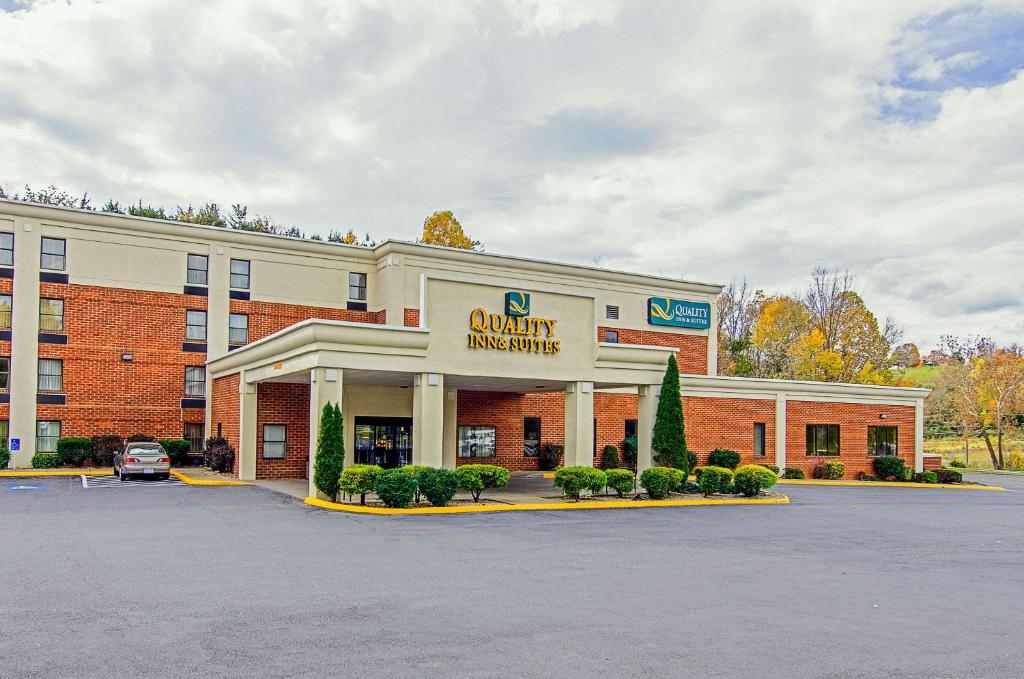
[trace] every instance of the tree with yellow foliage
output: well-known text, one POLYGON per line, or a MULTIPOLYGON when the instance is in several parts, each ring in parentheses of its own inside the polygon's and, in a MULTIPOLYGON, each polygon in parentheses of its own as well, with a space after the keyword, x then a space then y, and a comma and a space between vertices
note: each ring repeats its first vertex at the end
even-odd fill
POLYGON ((754 354, 756 376, 782 379, 790 378, 793 372, 790 348, 809 331, 809 313, 799 301, 789 297, 775 297, 765 301, 755 322, 751 334, 751 344, 754 354))
POLYGON ((481 243, 472 239, 464 233, 463 227, 450 210, 435 212, 424 221, 423 232, 419 242, 427 244, 470 250, 478 250, 482 249, 481 243))

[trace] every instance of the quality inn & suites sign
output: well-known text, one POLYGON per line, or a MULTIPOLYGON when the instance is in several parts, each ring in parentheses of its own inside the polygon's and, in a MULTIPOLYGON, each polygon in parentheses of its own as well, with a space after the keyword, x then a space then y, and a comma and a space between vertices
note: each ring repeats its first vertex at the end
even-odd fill
POLYGON ((530 310, 530 294, 522 292, 508 292, 505 296, 505 314, 490 313, 483 307, 474 308, 469 315, 470 331, 467 335, 467 348, 543 354, 558 354, 560 350, 560 341, 555 338, 555 328, 557 321, 529 316, 530 310))

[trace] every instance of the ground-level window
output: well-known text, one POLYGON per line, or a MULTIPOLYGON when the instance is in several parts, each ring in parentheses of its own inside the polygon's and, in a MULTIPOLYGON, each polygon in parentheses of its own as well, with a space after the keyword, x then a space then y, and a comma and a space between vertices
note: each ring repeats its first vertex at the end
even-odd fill
POLYGON ((286 425, 280 424, 263 424, 263 457, 269 459, 284 459, 286 450, 286 425))
POLYGON ((63 391, 63 361, 60 359, 39 359, 38 364, 38 391, 45 392, 59 393, 63 391))
POLYGON ((898 451, 898 427, 894 426, 868 426, 868 455, 880 456, 884 455, 893 456, 897 455, 898 451))
POLYGON ((839 425, 827 424, 807 424, 806 429, 806 455, 811 456, 836 456, 840 454, 840 448, 839 435, 840 429, 839 425))
POLYGON ((5 419, 0 421, 0 441, 6 449, 8 447, 9 439, 9 420, 5 419))
POLYGON ((189 441, 190 445, 189 453, 193 455, 202 454, 204 450, 205 426, 203 423, 184 423, 183 438, 189 441))
POLYGON ((538 457, 541 438, 541 419, 538 417, 524 417, 524 457, 538 457))
POLYGON ((61 433, 61 421, 37 421, 36 452, 45 453, 51 453, 56 451, 56 445, 61 433))
POLYGON ((495 426, 477 425, 458 426, 458 453, 460 458, 490 458, 496 456, 496 430, 495 426))
POLYGON ((753 433, 754 437, 753 444, 753 456, 758 457, 763 457, 765 454, 765 423, 754 423, 753 428, 753 433))
POLYGON ((185 396, 190 397, 204 397, 206 380, 205 367, 201 366, 185 366, 185 396))
POLYGON ((637 435, 638 427, 636 419, 626 419, 624 426, 624 439, 636 439, 637 435))

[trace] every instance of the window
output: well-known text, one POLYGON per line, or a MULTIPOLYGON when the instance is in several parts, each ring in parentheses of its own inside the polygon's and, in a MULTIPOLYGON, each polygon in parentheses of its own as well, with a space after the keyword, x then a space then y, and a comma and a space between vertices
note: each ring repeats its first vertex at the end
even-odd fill
POLYGON ((606 305, 606 318, 612 320, 619 320, 619 307, 616 305, 606 305))
POLYGON ((10 370, 10 357, 0 357, 0 391, 5 392, 9 389, 10 370))
POLYGON ((185 396, 190 397, 205 397, 205 387, 206 381, 205 368, 202 366, 185 366, 185 396))
POLYGON ((458 457, 463 458, 490 458, 496 456, 496 430, 494 426, 485 426, 472 425, 458 427, 458 457))
POLYGON ((541 419, 538 417, 524 417, 524 457, 535 457, 539 456, 539 452, 541 439, 541 419))
POLYGON ((36 452, 43 453, 51 453, 56 452, 56 445, 61 433, 61 421, 37 421, 36 452))
POLYGON ((39 392, 51 392, 58 393, 63 391, 63 361, 59 359, 39 359, 38 364, 38 380, 37 387, 39 392))
POLYGON ((187 278, 186 283, 190 285, 202 285, 204 286, 208 284, 208 257, 205 255, 199 255, 189 254, 187 257, 187 278))
POLYGON ((4 446, 4 447, 9 449, 9 420, 3 419, 5 420, 0 420, 0 441, 4 446))
POLYGON ((230 287, 237 289, 249 289, 250 283, 250 262, 246 260, 231 259, 230 264, 230 287))
POLYGON ((883 455, 897 455, 898 449, 898 427, 894 426, 868 426, 868 455, 878 456, 883 455))
POLYGON ((246 344, 248 341, 248 315, 244 314, 231 313, 229 316, 229 344, 246 344))
POLYGON ((279 424, 263 424, 263 457, 271 459, 284 459, 286 448, 286 426, 279 424))
POLYGON ((0 295, 0 330, 11 330, 12 295, 0 295))
POLYGON ((41 268, 50 270, 65 271, 65 240, 61 239, 43 237, 41 240, 41 268))
POLYGON ((353 300, 364 301, 367 299, 367 273, 360 273, 350 272, 349 277, 349 299, 353 300))
POLYGON ((39 312, 39 328, 40 332, 51 332, 64 333, 64 300, 60 299, 55 299, 41 298, 39 312))
POLYGON ((806 455, 811 456, 836 456, 840 454, 839 425, 809 424, 806 427, 806 455))
POLYGON ((765 444, 766 434, 765 423, 754 423, 753 428, 753 457, 763 457, 765 454, 765 444))
POLYGON ((624 426, 624 439, 636 439, 637 435, 638 427, 636 419, 626 419, 624 426))
POLYGON ((184 423, 183 438, 190 442, 189 454, 193 455, 203 454, 204 450, 205 426, 203 423, 184 423))
POLYGON ((13 266, 14 233, 0 233, 0 266, 13 266))
POLYGON ((207 338, 207 330, 206 326, 207 320, 207 315, 206 311, 196 310, 186 310, 186 340, 193 341, 205 342, 207 338))
POLYGON ((619 332, 616 330, 606 330, 604 340, 607 343, 619 343, 619 332))

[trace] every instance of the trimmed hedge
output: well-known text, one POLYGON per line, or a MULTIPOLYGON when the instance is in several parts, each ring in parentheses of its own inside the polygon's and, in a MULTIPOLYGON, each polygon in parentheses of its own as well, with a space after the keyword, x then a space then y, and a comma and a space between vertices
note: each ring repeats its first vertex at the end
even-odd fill
POLYGON ((606 471, 607 486, 616 492, 619 497, 623 497, 626 493, 633 493, 635 477, 632 471, 625 469, 611 469, 606 471))
POLYGON ((91 458, 94 466, 101 467, 112 466, 115 453, 123 447, 124 441, 121 437, 114 434, 103 434, 92 438, 92 447, 91 458))
POLYGON ((417 480, 417 485, 414 496, 414 500, 415 504, 419 504, 421 500, 421 492, 418 485, 419 474, 426 469, 432 469, 429 466, 410 464, 408 465, 404 465, 398 468, 404 473, 417 480))
POLYGON ((563 467, 555 471, 554 478, 554 485, 562 489, 565 496, 578 502, 582 491, 589 490, 593 493, 598 493, 607 486, 607 477, 604 471, 592 467, 580 466, 572 466, 570 467, 563 467))
POLYGON ((697 481, 704 495, 708 497, 716 493, 722 493, 729 489, 733 481, 733 473, 731 469, 711 465, 699 467, 695 470, 697 481))
POLYGON ((545 443, 540 446, 539 457, 538 463, 541 470, 548 471, 554 470, 561 464, 564 451, 564 446, 550 443, 545 443))
POLYGON ((945 484, 948 483, 962 483, 963 477, 961 472, 953 470, 944 469, 942 470, 938 470, 934 472, 937 477, 937 482, 945 484))
POLYGON ((688 475, 685 471, 674 468, 667 468, 670 481, 670 490, 673 492, 682 492, 685 483, 688 475))
POLYGON ((785 468, 783 471, 782 478, 787 479, 793 479, 800 480, 805 479, 805 475, 802 468, 795 468, 785 468))
POLYGON ((37 469, 51 469, 59 466, 59 460, 57 454, 47 453, 37 453, 32 456, 31 461, 32 468, 37 469))
POLYGON ((708 455, 708 466, 726 468, 731 470, 736 468, 740 461, 740 456, 738 452, 726 449, 715 449, 708 455))
POLYGON ((878 456, 873 461, 873 468, 879 478, 883 480, 903 480, 905 472, 906 466, 904 462, 901 458, 894 456, 878 456))
POLYGON ((671 468, 661 467, 652 467, 642 471, 639 482, 647 493, 650 499, 659 500, 667 498, 674 482, 671 472, 676 471, 671 468))
POLYGON ((145 434, 137 433, 130 436, 126 439, 126 443, 137 442, 156 442, 155 437, 145 434))
POLYGON ((373 488, 378 497, 387 507, 396 508, 407 508, 412 501, 417 491, 417 481, 415 476, 405 472, 399 468, 385 470, 376 476, 373 488))
POLYGON ((753 497, 770 488, 776 484, 778 477, 776 473, 762 465, 751 464, 740 467, 734 474, 734 482, 736 491, 748 497, 753 497))
POLYGON ((6 469, 10 463, 11 455, 9 451, 6 448, 0 447, 0 470, 6 469))
POLYGON ((842 479, 845 473, 845 464, 834 460, 830 460, 823 463, 816 465, 813 470, 813 476, 815 479, 830 480, 837 480, 842 479))
POLYGON ((167 453, 171 460, 172 465, 177 466, 183 466, 189 462, 191 444, 188 440, 176 439, 166 439, 159 442, 167 453))
POLYGON ((80 438, 66 437, 57 439, 56 448, 57 466, 82 467, 91 456, 92 448, 92 440, 89 438, 80 438))
POLYGON ((933 484, 938 483, 938 476, 936 472, 932 471, 925 471, 927 472, 913 473, 913 481, 917 483, 933 484))
POLYGON ((611 469, 618 468, 620 463, 619 458, 619 452, 616 446, 609 444, 604 446, 602 453, 602 467, 605 469, 611 469))
POLYGON ((344 468, 341 474, 339 484, 340 490, 351 497, 357 494, 360 495, 360 504, 365 504, 366 494, 374 490, 375 483, 379 475, 383 472, 382 468, 376 465, 354 464, 344 468))
POLYGON ((771 471, 779 477, 780 471, 778 466, 773 464, 757 463, 758 465, 767 469, 771 471))
POLYGON ((454 471, 434 468, 424 468, 419 473, 417 477, 419 492, 434 506, 445 506, 453 499, 458 487, 458 478, 454 471))
POLYGON ((458 478, 460 487, 470 492, 475 503, 479 501, 481 493, 488 488, 504 487, 508 485, 510 475, 507 469, 495 465, 483 464, 468 464, 459 466, 455 471, 458 478))

